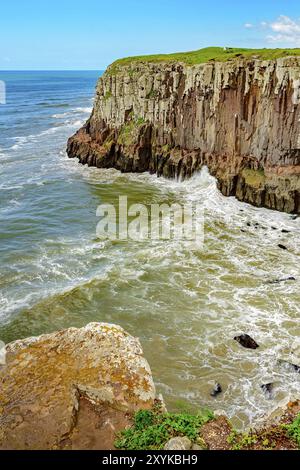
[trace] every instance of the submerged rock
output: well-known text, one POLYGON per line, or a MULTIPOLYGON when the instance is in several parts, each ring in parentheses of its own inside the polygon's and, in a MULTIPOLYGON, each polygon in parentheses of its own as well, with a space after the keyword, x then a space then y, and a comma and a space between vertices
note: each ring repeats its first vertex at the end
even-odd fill
MULTIPOLYGON (((83 437, 90 433, 93 426, 88 417, 101 415, 100 410, 104 410, 106 418, 102 420, 103 426, 111 419, 111 423, 124 423, 124 415, 128 412, 133 412, 142 408, 152 408, 155 398, 155 389, 149 365, 145 359, 138 339, 132 337, 119 326, 100 323, 92 323, 81 329, 73 328, 56 333, 18 341, 7 345, 6 365, 0 368, 0 449, 50 449, 60 447, 67 440, 72 441, 72 431, 77 424, 84 427, 83 437), (95 411, 85 406, 81 413, 81 405, 85 400, 96 407, 95 411)), ((76 443, 78 447, 85 445, 85 441, 76 443)))
POLYGON ((287 247, 286 246, 282 244, 278 244, 278 247, 283 250, 287 250, 287 247))
POLYGON ((274 388, 274 383, 269 383, 261 385, 261 388, 262 390, 269 399, 273 396, 272 395, 274 388))
POLYGON ((278 362, 279 365, 283 365, 290 369, 290 370, 294 371, 298 373, 300 373, 300 365, 295 364, 289 361, 281 359, 279 359, 278 362))
POLYGON ((244 335, 237 336, 233 339, 236 341, 242 346, 245 348, 251 349, 255 349, 259 348, 259 345, 255 342, 256 341, 247 334, 242 334, 244 335))
POLYGON ((268 284, 276 284, 281 282, 292 281, 296 281, 296 278, 292 276, 288 276, 290 277, 279 279, 277 279, 272 281, 268 281, 268 284))
POLYGON ((210 397, 215 397, 222 393, 222 386, 218 383, 216 383, 213 389, 210 394, 212 396, 210 397))

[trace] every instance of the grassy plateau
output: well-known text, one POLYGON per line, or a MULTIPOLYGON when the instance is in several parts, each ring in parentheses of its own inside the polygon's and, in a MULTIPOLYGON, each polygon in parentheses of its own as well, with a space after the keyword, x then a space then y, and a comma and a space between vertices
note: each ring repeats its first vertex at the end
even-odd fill
POLYGON ((129 57, 117 60, 111 66, 112 70, 121 66, 129 65, 135 62, 149 62, 153 63, 162 62, 181 62, 190 65, 205 63, 210 61, 223 62, 231 60, 244 58, 247 59, 254 59, 269 60, 292 56, 300 56, 300 48, 296 49, 254 49, 240 48, 208 47, 199 50, 187 52, 183 52, 168 54, 149 55, 129 57))

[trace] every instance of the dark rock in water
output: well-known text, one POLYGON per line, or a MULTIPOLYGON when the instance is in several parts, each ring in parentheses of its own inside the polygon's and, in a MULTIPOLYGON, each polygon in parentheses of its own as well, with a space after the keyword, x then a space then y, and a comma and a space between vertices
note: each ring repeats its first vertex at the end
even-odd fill
POLYGON ((259 345, 255 342, 256 341, 247 334, 242 334, 244 335, 237 336, 233 339, 236 341, 242 346, 249 349, 255 349, 259 348, 259 345))
POLYGON ((300 216, 297 215, 295 215, 290 218, 293 220, 299 219, 297 218, 300 216))
POLYGON ((273 280, 274 281, 269 281, 268 284, 276 284, 281 282, 290 281, 296 281, 296 278, 292 276, 289 277, 281 279, 273 280))
POLYGON ((251 227, 251 223, 249 221, 247 224, 248 227, 251 227))
POLYGON ((285 234, 292 233, 290 231, 286 229, 282 229, 282 231, 281 232, 285 234))
POLYGON ((241 232, 246 233, 246 230, 242 229, 241 228, 241 232))
POLYGON ((277 228, 273 226, 270 228, 273 230, 277 230, 277 228))
POLYGON ((261 385, 261 387, 262 391, 266 394, 268 398, 271 398, 272 393, 274 389, 274 384, 272 383, 269 383, 261 385))
POLYGON ((222 393, 222 386, 218 383, 216 383, 213 389, 210 394, 211 397, 215 397, 222 393))
POLYGON ((281 365, 283 365, 288 367, 292 370, 296 372, 300 373, 300 366, 297 365, 285 360, 280 359, 279 361, 278 359, 278 364, 281 365))
POLYGON ((278 243, 278 247, 284 250, 287 250, 287 247, 285 245, 279 244, 278 243))

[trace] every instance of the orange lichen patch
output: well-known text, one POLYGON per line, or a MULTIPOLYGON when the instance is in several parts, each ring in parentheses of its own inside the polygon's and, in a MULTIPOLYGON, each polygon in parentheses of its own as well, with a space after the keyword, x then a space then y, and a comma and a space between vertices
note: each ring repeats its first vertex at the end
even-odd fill
POLYGON ((129 335, 119 326, 94 323, 82 329, 71 329, 56 333, 13 343, 7 346, 7 365, 0 370, 0 421, 3 431, 0 437, 0 447, 14 449, 38 449, 49 448, 70 432, 74 423, 74 417, 78 409, 78 396, 83 396, 97 405, 108 404, 115 409, 131 411, 152 406, 155 398, 155 390, 149 366, 143 356, 139 341, 129 335))

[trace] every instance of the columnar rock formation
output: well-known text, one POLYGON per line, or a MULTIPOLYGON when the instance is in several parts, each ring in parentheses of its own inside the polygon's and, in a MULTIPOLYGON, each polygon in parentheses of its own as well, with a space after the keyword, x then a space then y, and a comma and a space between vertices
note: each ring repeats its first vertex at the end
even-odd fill
POLYGON ((124 64, 113 64, 99 80, 93 112, 86 125, 69 140, 68 153, 70 157, 78 157, 81 163, 102 168, 113 167, 125 172, 137 172, 148 171, 169 177, 187 177, 205 165, 218 180, 219 187, 224 195, 234 195, 239 199, 256 205, 293 213, 300 213, 300 57, 288 57, 269 61, 239 58, 226 62, 211 62, 191 66, 178 62, 146 62, 134 61, 124 64))
POLYGON ((13 449, 94 448, 101 449, 112 448, 116 430, 124 428, 126 424, 126 413, 153 406, 155 398, 155 389, 149 365, 143 356, 139 340, 129 335, 120 326, 98 323, 93 323, 81 329, 74 328, 56 333, 17 341, 6 346, 6 364, 0 367, 0 449, 13 449))

